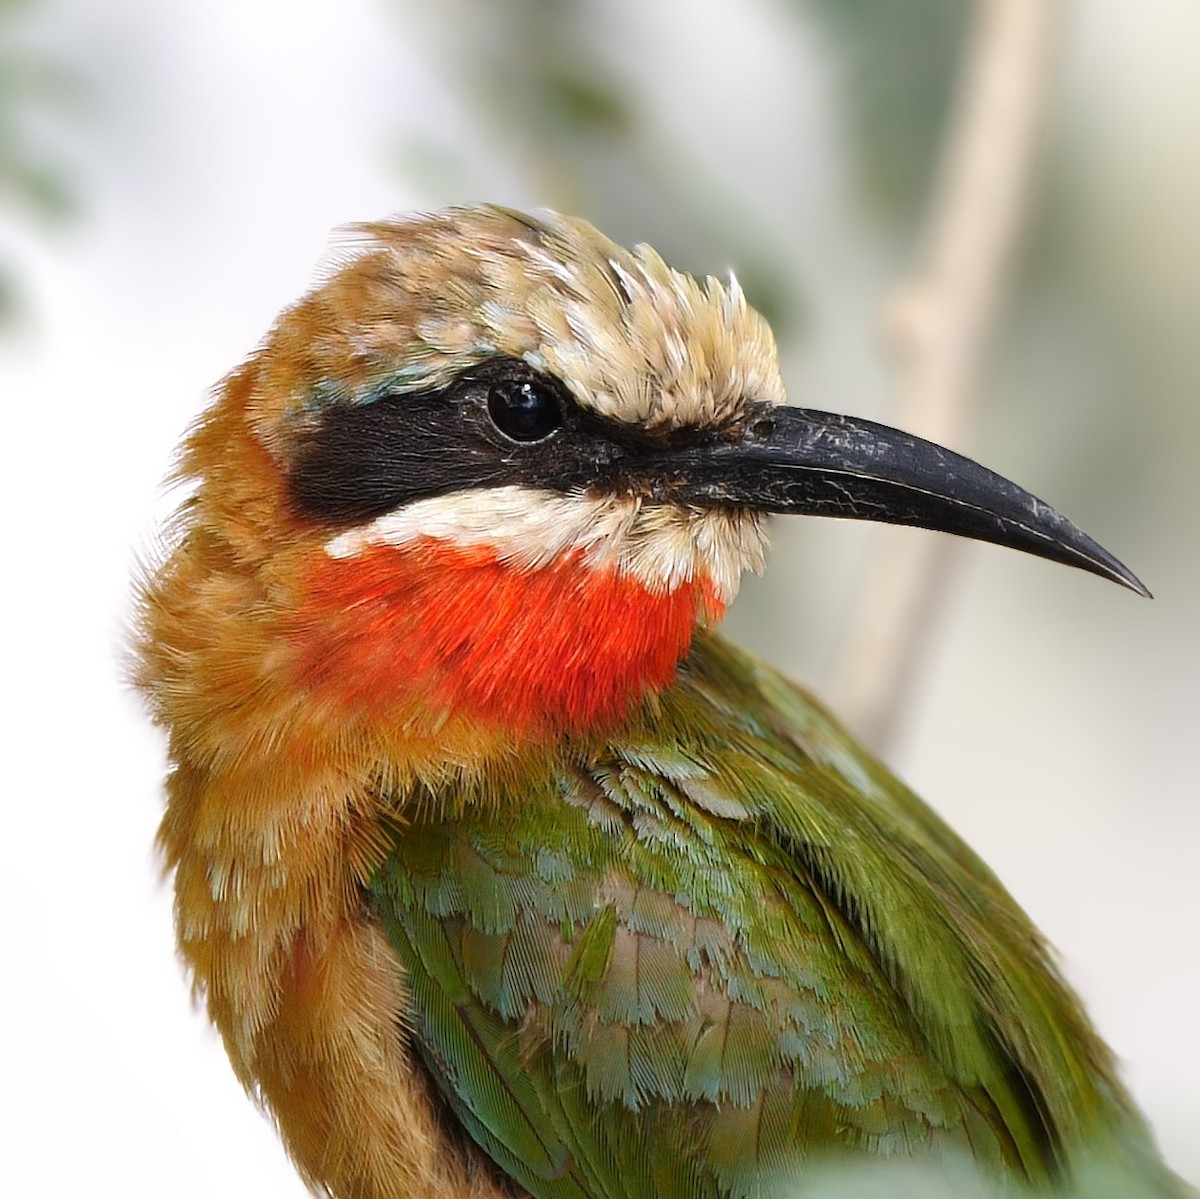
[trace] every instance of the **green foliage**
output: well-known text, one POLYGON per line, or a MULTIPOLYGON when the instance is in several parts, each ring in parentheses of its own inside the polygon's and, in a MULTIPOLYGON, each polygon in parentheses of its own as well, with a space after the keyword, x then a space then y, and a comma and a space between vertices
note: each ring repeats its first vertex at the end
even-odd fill
MULTIPOLYGON (((30 126, 47 113, 60 113, 78 97, 78 85, 72 74, 22 44, 17 34, 20 20, 32 9, 35 0, 0 0, 0 204, 22 208, 40 218, 58 221, 74 213, 74 194, 61 167, 45 154, 30 126)), ((0 264, 0 324, 12 316, 18 304, 18 287, 10 271, 0 264)))

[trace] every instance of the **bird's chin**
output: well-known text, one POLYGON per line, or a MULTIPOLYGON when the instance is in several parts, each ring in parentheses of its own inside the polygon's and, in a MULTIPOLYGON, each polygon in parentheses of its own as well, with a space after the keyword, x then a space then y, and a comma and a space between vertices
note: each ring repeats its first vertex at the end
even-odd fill
POLYGON ((765 564, 766 538, 764 517, 750 509, 689 506, 626 495, 557 492, 515 484, 438 496, 410 503, 331 539, 325 546, 329 558, 348 560, 382 544, 400 548, 430 539, 464 550, 489 550, 497 559, 518 569, 537 570, 569 558, 591 568, 633 578, 654 595, 703 582, 725 607, 736 595, 742 574, 749 569, 760 574, 765 564))
POLYGON ((667 590, 698 580, 705 582, 723 609, 735 599, 742 575, 748 570, 759 574, 764 569, 767 543, 764 518, 751 510, 687 507, 671 503, 643 503, 621 541, 611 548, 622 572, 633 575, 652 591, 667 590))

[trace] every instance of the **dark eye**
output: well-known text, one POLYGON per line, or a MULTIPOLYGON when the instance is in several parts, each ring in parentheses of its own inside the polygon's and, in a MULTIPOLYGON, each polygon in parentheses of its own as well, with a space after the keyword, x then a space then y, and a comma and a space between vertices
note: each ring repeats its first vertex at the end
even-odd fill
POLYGON ((549 388, 534 380, 502 380, 493 381, 489 387, 487 402, 489 415, 498 429, 512 440, 526 443, 544 440, 562 425, 562 414, 557 398, 549 388))

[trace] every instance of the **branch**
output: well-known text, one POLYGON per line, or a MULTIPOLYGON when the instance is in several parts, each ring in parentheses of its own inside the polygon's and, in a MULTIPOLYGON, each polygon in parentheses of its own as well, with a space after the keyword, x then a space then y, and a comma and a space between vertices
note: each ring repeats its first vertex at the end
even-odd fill
MULTIPOLYGON (((942 155, 918 265, 883 304, 883 340, 896 369, 897 424, 925 438, 960 448, 969 440, 969 413, 989 332, 1002 296, 1015 241, 1020 231, 1055 42, 1066 0, 978 0, 957 100, 942 155)), ((884 536, 856 605, 835 687, 835 707, 870 747, 882 753, 890 746, 963 543, 946 536, 884 536)))

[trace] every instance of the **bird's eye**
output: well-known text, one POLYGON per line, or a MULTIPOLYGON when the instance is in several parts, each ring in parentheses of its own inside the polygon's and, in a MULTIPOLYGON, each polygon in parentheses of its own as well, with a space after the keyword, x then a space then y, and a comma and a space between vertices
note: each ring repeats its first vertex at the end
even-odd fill
POLYGON ((509 379, 493 381, 488 390, 487 406, 490 417, 499 430, 514 441, 529 443, 546 439, 562 425, 563 419, 558 399, 548 387, 534 380, 518 380, 509 379))

